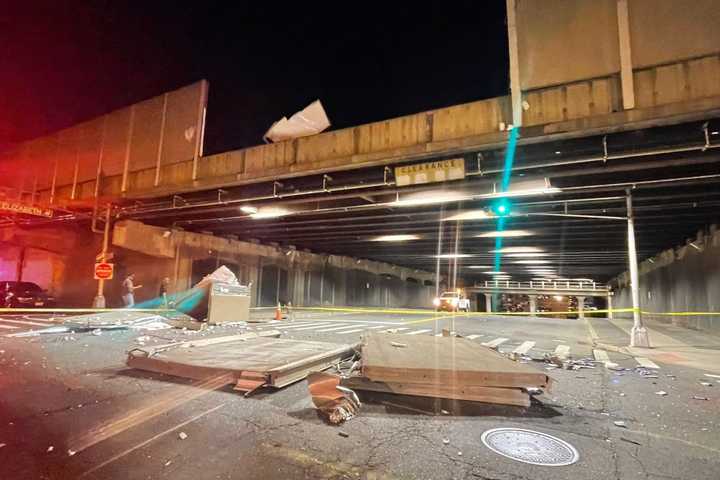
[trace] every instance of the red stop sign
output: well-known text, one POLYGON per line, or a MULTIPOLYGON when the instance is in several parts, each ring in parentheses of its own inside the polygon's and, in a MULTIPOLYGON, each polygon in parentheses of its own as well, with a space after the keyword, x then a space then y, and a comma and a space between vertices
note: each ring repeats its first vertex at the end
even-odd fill
POLYGON ((97 280, 108 280, 113 278, 114 264, 108 263, 102 262, 104 263, 96 263, 94 271, 94 278, 97 280))

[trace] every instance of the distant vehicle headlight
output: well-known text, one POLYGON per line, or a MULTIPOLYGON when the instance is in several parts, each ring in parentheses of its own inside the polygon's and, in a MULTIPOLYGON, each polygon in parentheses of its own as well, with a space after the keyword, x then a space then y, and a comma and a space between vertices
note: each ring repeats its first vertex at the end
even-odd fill
POLYGON ((435 298, 433 299, 433 303, 435 306, 439 306, 440 304, 440 300, 439 298, 435 298))

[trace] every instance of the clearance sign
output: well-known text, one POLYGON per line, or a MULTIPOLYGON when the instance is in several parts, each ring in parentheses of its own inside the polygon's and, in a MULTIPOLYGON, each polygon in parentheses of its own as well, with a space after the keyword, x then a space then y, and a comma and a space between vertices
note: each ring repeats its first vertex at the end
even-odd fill
POLYGON ((16 202, 0 201, 0 211, 6 211, 23 214, 52 218, 53 216, 53 210, 51 209, 16 202))
POLYGON ((395 178, 397 186, 404 186, 431 183, 463 179, 465 178, 465 163, 463 158, 452 159, 423 163, 419 164, 395 167, 395 178))

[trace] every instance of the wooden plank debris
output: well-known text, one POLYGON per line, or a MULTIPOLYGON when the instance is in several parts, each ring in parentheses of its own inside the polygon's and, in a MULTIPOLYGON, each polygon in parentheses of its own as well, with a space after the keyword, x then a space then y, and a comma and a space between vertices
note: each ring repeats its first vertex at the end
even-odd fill
POLYGON ((363 338, 361 354, 362 358, 361 375, 343 379, 342 385, 354 389, 378 392, 472 401, 528 407, 530 404, 529 390, 544 389, 549 391, 553 380, 543 372, 530 366, 512 361, 491 348, 460 337, 413 336, 370 332, 363 338), (394 347, 399 343, 405 344, 403 348, 394 347))
POLYGON ((354 353, 355 346, 341 344, 273 338, 279 336, 280 332, 273 330, 265 332, 244 334, 174 343, 160 346, 136 348, 128 353, 127 365, 133 368, 199 380, 214 377, 227 373, 231 383, 235 383, 235 390, 248 391, 255 390, 260 385, 279 388, 303 379, 312 371, 321 371, 328 368, 354 353))

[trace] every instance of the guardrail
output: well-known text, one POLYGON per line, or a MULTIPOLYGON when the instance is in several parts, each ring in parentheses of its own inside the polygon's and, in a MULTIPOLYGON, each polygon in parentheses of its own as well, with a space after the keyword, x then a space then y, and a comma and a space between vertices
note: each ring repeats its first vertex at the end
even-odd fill
POLYGON ((611 289, 605 284, 598 283, 593 281, 529 281, 525 282, 513 281, 485 281, 481 283, 476 283, 473 287, 490 288, 496 288, 526 290, 530 289, 545 290, 575 290, 607 292, 611 289))

